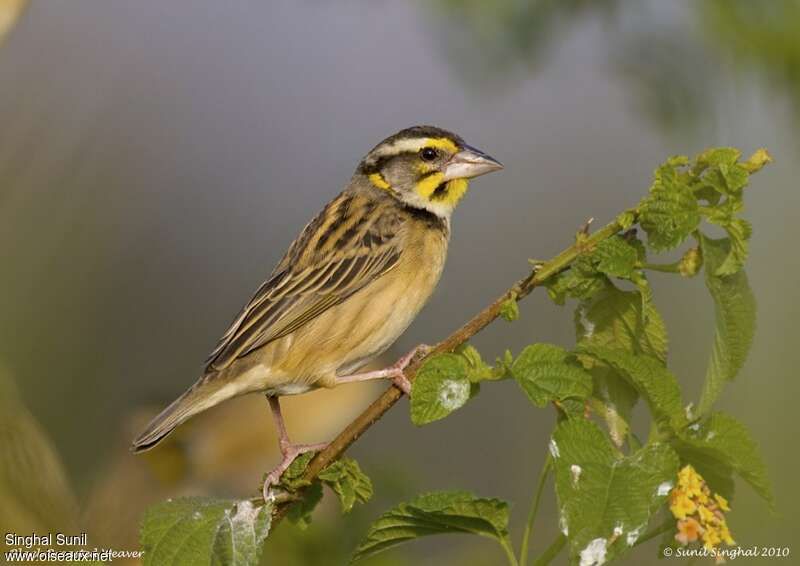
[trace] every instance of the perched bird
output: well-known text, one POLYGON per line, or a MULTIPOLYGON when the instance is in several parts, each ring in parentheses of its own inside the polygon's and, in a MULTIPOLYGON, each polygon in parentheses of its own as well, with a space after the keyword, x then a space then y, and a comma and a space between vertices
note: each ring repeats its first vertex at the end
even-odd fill
POLYGON ((279 397, 356 381, 390 379, 407 395, 411 387, 403 372, 419 347, 387 369, 364 373, 354 373, 368 361, 386 350, 406 329, 431 295, 440 278, 448 249, 451 213, 467 191, 468 179, 503 168, 497 160, 466 144, 459 136, 434 126, 416 126, 401 131, 376 145, 359 164, 349 184, 303 230, 270 275, 231 324, 206 362, 204 374, 193 386, 159 414, 133 443, 135 453, 150 449, 186 419, 235 396, 253 392, 266 393, 278 430, 283 461, 268 475, 264 487, 264 496, 295 458, 306 451, 321 449, 322 445, 299 445, 290 443, 281 414, 279 397))

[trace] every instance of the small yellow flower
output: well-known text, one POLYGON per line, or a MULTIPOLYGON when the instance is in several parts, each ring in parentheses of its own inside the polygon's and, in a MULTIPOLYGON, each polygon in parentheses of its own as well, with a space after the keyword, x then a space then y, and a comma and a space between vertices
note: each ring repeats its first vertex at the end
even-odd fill
MULTIPOLYGON (((672 491, 670 495, 670 510, 678 521, 675 539, 683 545, 702 540, 703 546, 710 551, 715 549, 723 543, 730 545, 735 544, 726 522, 724 512, 730 510, 727 500, 719 494, 712 493, 705 481, 694 469, 691 465, 687 465, 678 472, 678 484, 672 491)), ((717 555, 718 561, 723 556, 717 555)))
MULTIPOLYGON (((710 498, 711 493, 706 484, 703 482, 701 491, 697 496, 696 494, 696 499, 699 503, 704 504, 708 503, 710 498)), ((701 480, 702 482, 702 477, 701 480)))
POLYGON ((711 527, 706 527, 702 535, 703 542, 706 549, 711 550, 719 545, 722 541, 720 533, 718 529, 711 527))
POLYGON ((735 541, 732 537, 727 524, 723 522, 720 526, 720 535, 723 541, 728 545, 735 545, 735 541))
POLYGON ((679 473, 679 485, 682 487, 689 497, 702 496, 703 481, 702 477, 697 473, 691 465, 686 465, 679 473))
POLYGON ((670 509, 674 516, 679 519, 683 519, 696 512, 697 507, 690 497, 682 490, 676 487, 671 494, 671 502, 670 509))
POLYGON ((714 497, 717 503, 722 511, 729 512, 730 508, 727 500, 722 496, 718 494, 714 494, 714 497))
POLYGON ((675 535, 675 539, 684 546, 696 541, 703 534, 704 530, 700 524, 694 518, 679 519, 677 526, 679 532, 675 535))
POLYGON ((715 513, 707 507, 703 505, 699 505, 697 510, 701 521, 705 524, 714 524, 720 521, 719 520, 715 513))

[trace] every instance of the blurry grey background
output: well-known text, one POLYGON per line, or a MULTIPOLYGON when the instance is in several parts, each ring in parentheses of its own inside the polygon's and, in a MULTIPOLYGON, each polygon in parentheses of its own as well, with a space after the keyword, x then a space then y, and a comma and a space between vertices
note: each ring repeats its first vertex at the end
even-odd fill
MULTIPOLYGON (((142 463, 126 452, 132 426, 193 382, 216 339, 302 227, 347 181, 360 157, 382 138, 406 126, 428 122, 453 130, 506 164, 505 172, 475 182, 455 217, 448 266, 435 297, 387 358, 447 334, 527 271, 527 257, 547 258, 569 244, 577 227, 590 216, 603 224, 646 193, 654 167, 672 153, 693 153, 713 144, 769 148, 776 162, 757 175, 746 200, 755 231, 748 270, 759 305, 757 340, 743 372, 722 398, 721 406, 745 422, 762 445, 778 496, 778 516, 741 485, 729 523, 741 545, 793 545, 798 525, 797 447, 798 285, 797 237, 800 103, 800 6, 793 0, 723 2, 446 0, 399 3, 365 1, 181 2, 33 1, 0 51, 0 362, 59 454, 82 507, 104 500, 101 485, 125 508, 130 482, 108 476, 142 463)), ((416 491, 457 487, 512 500, 515 536, 521 528, 553 421, 552 411, 534 409, 511 382, 485 385, 480 396, 453 417, 420 430, 410 424, 405 400, 355 445, 351 452, 374 478, 377 496, 353 521, 334 512, 317 519, 307 533, 285 530, 275 542, 284 563, 317 564, 309 547, 333 542, 345 557, 369 520, 416 491)), ((653 275, 657 301, 671 330, 670 364, 692 396, 698 392, 712 338, 713 312, 701 279, 681 280, 653 275)), ((520 321, 495 324, 474 341, 486 359, 534 341, 573 344, 572 308, 557 308, 538 291, 522 304, 520 321)), ((381 564, 493 564, 500 552, 486 542, 446 536, 392 551, 381 564)), ((312 433, 321 440, 329 436, 380 391, 368 387, 299 410, 297 420, 334 423, 312 433)), ((542 550, 557 532, 553 496, 548 495, 533 547, 542 550)), ((104 540, 135 542, 136 523, 131 517, 104 540)), ((226 415, 226 426, 254 431, 243 410, 226 415)), ((194 489, 243 494, 222 479, 194 489)), ((655 563, 656 547, 648 544, 631 561, 655 563)), ((275 454, 257 453, 256 469, 267 470, 275 454)), ((192 475, 192 460, 169 478, 192 475)))

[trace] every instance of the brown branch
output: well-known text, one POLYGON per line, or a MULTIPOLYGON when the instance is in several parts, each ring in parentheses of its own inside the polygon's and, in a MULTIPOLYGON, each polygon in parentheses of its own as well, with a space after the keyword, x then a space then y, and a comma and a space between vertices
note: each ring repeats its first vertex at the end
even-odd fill
MULTIPOLYGON (((565 269, 583 253, 590 251, 600 242, 616 234, 624 228, 618 221, 614 221, 592 235, 587 236, 588 224, 578 232, 575 243, 551 259, 539 265, 526 277, 518 281, 504 293, 465 324, 436 345, 427 356, 412 362, 405 371, 408 380, 413 381, 424 359, 438 353, 450 352, 486 327, 499 316, 502 306, 508 300, 521 300, 534 289, 565 269)), ((302 483, 311 483, 317 478, 320 472, 336 460, 369 428, 385 414, 403 395, 398 388, 391 386, 353 421, 323 450, 310 461, 300 481, 302 483)), ((283 518, 294 501, 277 503, 273 519, 273 524, 283 518)), ((629 210, 630 213, 636 216, 636 210, 629 210)))

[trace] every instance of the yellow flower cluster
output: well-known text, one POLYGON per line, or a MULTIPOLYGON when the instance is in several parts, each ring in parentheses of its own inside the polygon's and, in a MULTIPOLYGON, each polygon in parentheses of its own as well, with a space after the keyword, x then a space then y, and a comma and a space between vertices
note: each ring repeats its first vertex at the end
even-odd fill
POLYGON ((704 547, 710 551, 724 543, 728 545, 734 545, 735 543, 727 526, 724 513, 730 511, 727 500, 719 494, 712 494, 705 481, 690 464, 678 471, 678 485, 670 493, 670 509, 673 515, 678 519, 677 527, 678 533, 674 536, 678 542, 685 546, 702 538, 704 547))

